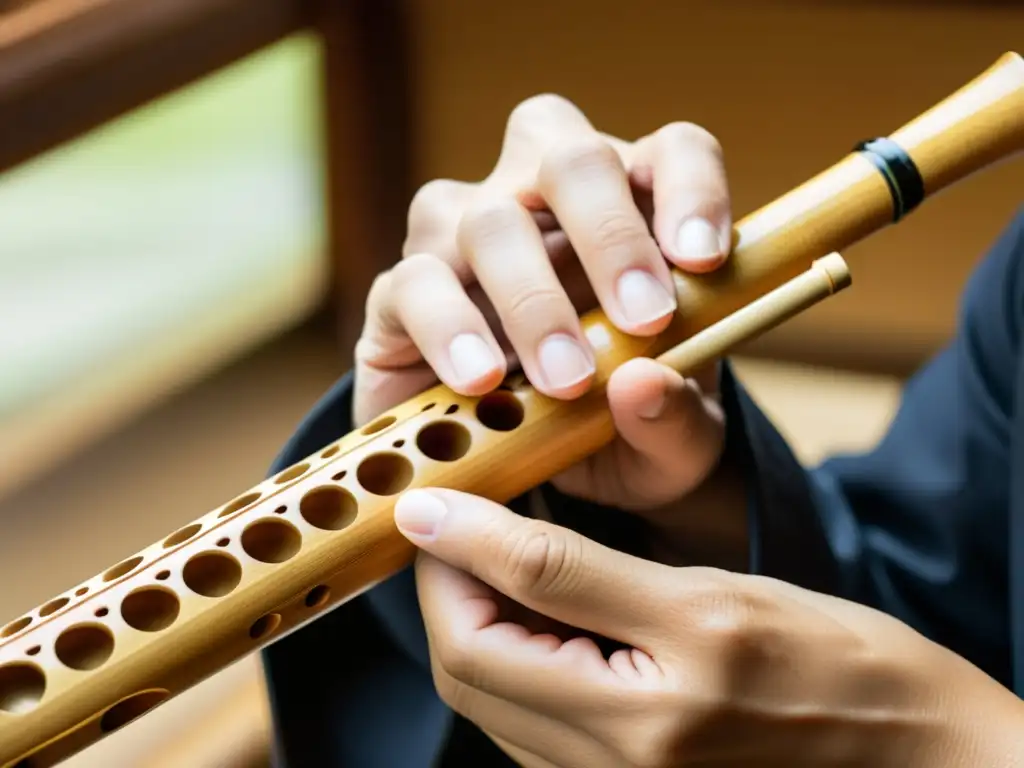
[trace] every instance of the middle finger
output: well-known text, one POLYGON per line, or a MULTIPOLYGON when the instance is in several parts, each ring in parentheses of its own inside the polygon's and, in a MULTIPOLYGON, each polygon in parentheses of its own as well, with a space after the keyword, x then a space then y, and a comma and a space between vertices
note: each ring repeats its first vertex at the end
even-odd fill
POLYGON ((627 171, 619 154, 607 140, 595 133, 576 137, 551 149, 542 161, 538 177, 538 187, 574 248, 602 307, 613 323, 624 332, 639 335, 652 335, 666 329, 677 306, 674 283, 667 263, 634 199, 627 171))

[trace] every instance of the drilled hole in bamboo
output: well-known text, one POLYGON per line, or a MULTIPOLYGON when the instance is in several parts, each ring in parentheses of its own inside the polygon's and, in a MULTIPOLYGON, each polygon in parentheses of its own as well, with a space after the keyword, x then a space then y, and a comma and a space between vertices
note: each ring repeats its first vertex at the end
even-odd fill
POLYGON ((280 473, 274 480, 275 484, 282 484, 302 476, 309 468, 309 464, 305 463, 300 463, 280 473))
POLYGON ((362 435, 372 435, 385 429, 396 422, 396 417, 392 415, 389 415, 376 420, 362 429, 362 435))
POLYGON ((259 640, 266 637, 276 630, 281 623, 281 616, 275 612, 261 617, 254 622, 250 628, 249 633, 250 638, 254 640, 259 640))
POLYGON ((347 475, 347 470, 343 470, 333 475, 331 479, 336 482, 344 479, 347 475))
POLYGON ((218 547, 227 547, 231 540, 227 537, 221 537, 216 543, 218 547))
POLYGON ((325 585, 318 585, 310 590, 307 594, 305 600, 305 605, 310 608, 316 608, 325 604, 330 597, 330 589, 325 585))
POLYGON ((273 564, 285 562, 297 554, 301 547, 301 534, 293 525, 283 520, 274 518, 263 518, 249 525, 243 532, 240 538, 241 547, 250 557, 261 562, 273 564))
POLYGON ((358 507, 355 497, 348 491, 340 487, 323 486, 313 489, 304 495, 300 502, 299 511, 304 520, 312 526, 322 530, 335 531, 343 529, 352 523, 356 518, 358 507))
POLYGON ((129 697, 114 705, 104 713, 100 721, 100 728, 103 733, 111 733, 150 711, 169 697, 169 692, 165 690, 152 690, 138 693, 129 697))
POLYGON ((45 604, 39 611, 39 617, 45 617, 55 613, 67 605, 71 601, 66 597, 60 597, 45 604))
POLYGON ((156 574, 155 579, 162 581, 167 580, 170 576, 170 570, 163 570, 156 574))
POLYGON ((193 556, 186 564, 182 572, 183 581, 190 590, 202 596, 214 598, 225 596, 234 590, 240 582, 242 574, 241 566, 236 559, 226 553, 215 551, 208 551, 193 556))
POLYGON ((6 625, 2 631, 0 631, 0 637, 8 637, 18 633, 31 624, 32 618, 27 616, 18 619, 6 625))
POLYGON ((163 543, 163 548, 170 548, 183 543, 193 538, 202 528, 202 524, 194 523, 179 530, 168 537, 163 543))
POLYGON ((108 660, 114 649, 114 639, 112 634, 106 627, 96 624, 80 624, 65 629, 57 638, 54 648, 56 656, 66 666, 77 671, 86 671, 98 668, 108 660))
POLYGON ((429 458, 438 461, 454 461, 462 458, 469 450, 472 441, 469 431, 465 426, 454 421, 442 420, 424 426, 417 435, 416 442, 418 449, 429 458))
POLYGON ((224 507, 218 515, 218 518, 227 517, 251 505, 261 497, 260 492, 251 492, 236 499, 224 507))
POLYGON ((99 618, 105 617, 109 612, 106 607, 102 607, 97 609, 94 613, 95 616, 99 618))
POLYGON ((41 646, 37 645, 31 647, 26 650, 26 654, 30 656, 34 656, 39 654, 41 650, 41 646))
POLYGON ((133 571, 143 562, 143 556, 136 556, 122 562, 106 571, 103 577, 103 582, 110 582, 128 574, 133 571))
POLYGON ((40 702, 46 690, 46 678, 42 671, 33 664, 20 662, 0 666, 0 711, 16 714, 28 712, 40 702))
POLYGON ((490 429, 497 431, 512 431, 522 424, 525 415, 522 404, 514 394, 504 391, 496 390, 482 397, 478 402, 476 408, 476 415, 481 424, 490 429))
POLYGON ((388 496, 396 494, 405 489, 411 482, 413 478, 413 466, 408 459, 396 453, 387 452, 374 454, 364 459, 360 464, 356 472, 358 482, 367 491, 379 496, 388 496))
POLYGON ((161 631, 172 625, 179 615, 180 601, 175 593, 163 587, 143 587, 127 595, 121 603, 121 616, 130 627, 140 631, 151 632, 161 631))
POLYGON ((339 446, 336 444, 329 447, 323 451, 320 455, 321 458, 326 459, 331 457, 337 454, 339 450, 339 446))
POLYGON ((81 597, 88 593, 90 587, 84 586, 76 590, 75 595, 77 597, 81 597))

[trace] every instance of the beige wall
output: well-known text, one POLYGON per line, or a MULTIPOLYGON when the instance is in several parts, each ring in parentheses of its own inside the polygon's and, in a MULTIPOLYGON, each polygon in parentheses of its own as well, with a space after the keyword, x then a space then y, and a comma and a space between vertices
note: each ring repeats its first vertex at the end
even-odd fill
MULTIPOLYGON (((981 72, 1005 51, 1021 47, 1024 8, 978 8, 976 4, 826 2, 696 2, 588 0, 485 2, 474 0, 415 0, 420 175, 475 179, 487 173, 496 156, 506 115, 518 101, 536 92, 556 91, 577 102, 603 130, 633 138, 675 119, 694 120, 716 133, 725 147, 738 215, 751 211, 833 163, 858 140, 892 131, 981 72)), ((930 201, 909 219, 848 251, 856 287, 771 334, 774 342, 783 346, 840 345, 843 358, 869 354, 874 363, 913 361, 945 339, 953 326, 959 292, 970 268, 1024 200, 1024 161, 991 170, 930 201)))

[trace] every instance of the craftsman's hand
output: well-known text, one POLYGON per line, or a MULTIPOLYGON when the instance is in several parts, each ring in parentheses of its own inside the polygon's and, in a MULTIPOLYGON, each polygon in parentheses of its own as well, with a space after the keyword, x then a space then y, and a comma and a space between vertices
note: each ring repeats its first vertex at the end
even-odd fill
MULTIPOLYGON (((555 398, 574 399, 589 389, 594 369, 592 352, 582 333, 577 315, 599 305, 621 331, 650 336, 664 330, 677 306, 668 263, 693 272, 707 272, 722 264, 730 250, 731 222, 729 193, 720 149, 715 139, 697 125, 671 124, 632 144, 600 134, 572 104, 556 96, 540 96, 524 102, 511 113, 500 156, 491 174, 479 184, 437 180, 424 187, 411 205, 403 260, 376 280, 369 296, 365 326, 356 348, 355 422, 361 424, 440 380, 459 393, 478 396, 495 388, 510 369, 520 366, 535 388, 555 398)), ((650 360, 635 360, 617 369, 609 385, 609 403, 620 438, 607 449, 554 479, 559 490, 625 510, 649 509, 672 502, 700 484, 716 464, 723 444, 723 417, 717 403, 717 365, 697 380, 688 380, 650 360)))
POLYGON ((1019 700, 971 665, 891 617, 865 607, 763 578, 700 568, 674 568, 620 554, 546 522, 524 519, 493 503, 458 492, 429 489, 408 492, 397 501, 396 522, 420 549, 416 573, 437 690, 448 705, 478 726, 524 768, 614 768, 866 766, 873 768, 1007 768, 1022 764, 1024 721, 1019 700), (587 633, 615 640, 625 647, 606 658, 587 633))

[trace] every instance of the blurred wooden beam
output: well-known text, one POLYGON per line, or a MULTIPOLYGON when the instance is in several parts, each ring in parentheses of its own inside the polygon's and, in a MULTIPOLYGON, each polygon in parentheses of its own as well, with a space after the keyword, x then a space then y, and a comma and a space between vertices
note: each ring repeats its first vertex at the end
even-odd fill
POLYGON ((406 227, 406 216, 415 181, 414 172, 413 87, 411 82, 412 34, 409 3, 404 0, 313 0, 315 27, 321 38, 324 52, 323 96, 325 100, 329 234, 331 244, 332 294, 340 355, 347 366, 351 361, 351 353, 360 329, 367 295, 374 277, 400 258, 406 227))
POLYGON ((307 3, 290 0, 30 0, 0 14, 0 172, 76 137, 151 100, 191 82, 308 25, 307 3))

